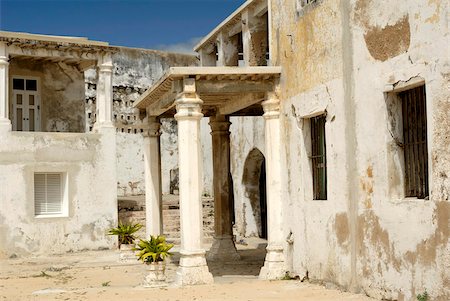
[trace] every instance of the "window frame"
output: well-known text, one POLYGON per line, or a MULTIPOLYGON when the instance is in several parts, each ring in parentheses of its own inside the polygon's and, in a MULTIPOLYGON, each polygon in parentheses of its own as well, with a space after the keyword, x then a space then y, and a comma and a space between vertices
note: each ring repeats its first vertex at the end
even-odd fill
MULTIPOLYGON (((35 218, 47 218, 68 217, 68 177, 66 172, 49 171, 47 172, 33 172, 33 190, 32 194, 33 198, 33 212, 35 218), (36 175, 50 175, 48 174, 54 175, 56 174, 60 176, 60 193, 61 201, 60 199, 61 208, 60 212, 56 213, 47 213, 49 212, 40 213, 36 211, 36 175)), ((47 191, 48 187, 46 184, 45 188, 47 191)), ((48 202, 48 200, 45 201, 48 202)))
POLYGON ((10 107, 11 111, 12 131, 37 132, 41 131, 41 104, 40 77, 30 76, 12 75, 11 78, 11 85, 10 83, 11 94, 10 98, 11 102, 11 106, 10 107), (26 124, 26 127, 22 120, 21 130, 18 130, 17 109, 22 107, 22 117, 25 118, 24 112, 25 106, 24 102, 27 97, 27 104, 26 106, 29 111, 31 106, 35 110, 33 124, 34 129, 30 130, 29 112, 27 113, 28 121, 26 124), (14 89, 14 79, 24 80, 24 89, 14 89), (32 80, 36 81, 36 90, 28 90, 26 81, 32 80), (28 103, 30 94, 34 96, 34 105, 31 105, 28 103), (22 95, 22 104, 17 104, 16 99, 17 95, 22 95))

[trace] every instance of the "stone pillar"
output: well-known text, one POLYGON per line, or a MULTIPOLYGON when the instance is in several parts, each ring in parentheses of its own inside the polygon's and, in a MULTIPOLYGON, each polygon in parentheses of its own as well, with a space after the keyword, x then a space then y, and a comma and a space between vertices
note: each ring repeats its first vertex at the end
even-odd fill
POLYGON ((212 132, 213 170, 214 202, 214 210, 215 232, 213 244, 208 254, 208 259, 225 261, 236 260, 240 259, 233 240, 232 223, 232 219, 234 207, 233 200, 233 190, 231 182, 230 165, 230 134, 229 130, 230 124, 228 116, 218 115, 210 118, 210 124, 212 132))
POLYGON ((0 42, 0 132, 11 131, 11 122, 9 118, 9 83, 8 85, 9 79, 9 67, 7 46, 4 42, 0 42))
POLYGON ((113 98, 112 77, 112 73, 113 67, 111 54, 108 53, 103 55, 101 59, 99 59, 98 64, 98 78, 96 90, 97 94, 96 95, 96 122, 94 128, 97 130, 102 127, 113 127, 112 118, 112 106, 113 98))
POLYGON ((267 252, 264 265, 261 269, 259 277, 263 279, 277 279, 283 277, 286 271, 283 252, 282 210, 281 185, 281 162, 280 123, 279 100, 275 92, 267 93, 267 100, 262 103, 264 112, 265 126, 266 169, 267 206, 268 241, 267 252))
POLYGON ((246 9, 242 14, 242 22, 243 54, 244 66, 263 66, 267 65, 266 53, 268 44, 268 37, 267 22, 264 18, 253 15, 252 9, 246 9))
POLYGON ((200 49, 199 53, 200 59, 200 65, 203 66, 216 66, 216 54, 214 50, 212 53, 208 53, 205 49, 200 49))
POLYGON ((218 34, 216 44, 217 44, 218 56, 217 66, 238 66, 238 62, 239 58, 238 53, 238 42, 237 35, 233 36, 234 37, 229 37, 227 31, 223 31, 218 34))
POLYGON ((145 183, 146 223, 146 237, 147 239, 152 235, 162 235, 162 205, 161 172, 160 140, 160 123, 158 118, 152 116, 148 116, 148 127, 144 132, 144 154, 145 176, 145 183))
POLYGON ((200 120, 203 116, 201 109, 202 102, 196 93, 195 84, 195 79, 191 78, 184 78, 182 85, 182 92, 178 94, 176 102, 176 112, 175 118, 178 123, 179 178, 179 188, 181 236, 180 261, 175 282, 179 285, 186 285, 205 284, 213 282, 213 278, 208 269, 205 256, 205 251, 202 247, 203 232, 202 209, 201 193, 202 191, 202 162, 200 138, 200 120))

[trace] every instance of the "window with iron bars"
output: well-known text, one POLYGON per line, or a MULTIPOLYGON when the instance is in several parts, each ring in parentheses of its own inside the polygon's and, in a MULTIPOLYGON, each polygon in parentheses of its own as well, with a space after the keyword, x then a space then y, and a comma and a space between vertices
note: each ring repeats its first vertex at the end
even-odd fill
POLYGON ((298 10, 314 2, 316 2, 316 0, 296 0, 297 10, 298 10))
POLYGON ((313 200, 327 200, 327 178, 326 155, 326 149, 325 128, 326 116, 324 115, 311 118, 311 157, 312 163, 313 185, 313 200))
POLYGON ((428 179, 428 161, 427 138, 426 98, 425 90, 425 86, 422 86, 401 92, 398 95, 402 102, 403 136, 404 157, 405 169, 405 196, 408 197, 426 198, 429 194, 428 179))

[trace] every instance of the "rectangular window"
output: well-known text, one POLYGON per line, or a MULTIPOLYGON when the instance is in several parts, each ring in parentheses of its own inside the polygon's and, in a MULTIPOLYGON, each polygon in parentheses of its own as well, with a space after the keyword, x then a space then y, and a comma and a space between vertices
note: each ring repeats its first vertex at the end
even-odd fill
POLYGON ((425 92, 425 86, 422 86, 401 92, 398 95, 402 102, 403 137, 405 172, 405 197, 411 197, 424 198, 429 195, 428 178, 428 162, 427 139, 426 97, 425 92))
POLYGON ((326 151, 325 128, 326 117, 323 115, 311 118, 311 157, 312 161, 313 183, 313 200, 327 200, 327 180, 326 157, 326 151))
POLYGON ((64 214, 64 199, 65 195, 64 190, 64 175, 61 173, 34 173, 34 198, 35 216, 49 216, 60 215, 64 214))

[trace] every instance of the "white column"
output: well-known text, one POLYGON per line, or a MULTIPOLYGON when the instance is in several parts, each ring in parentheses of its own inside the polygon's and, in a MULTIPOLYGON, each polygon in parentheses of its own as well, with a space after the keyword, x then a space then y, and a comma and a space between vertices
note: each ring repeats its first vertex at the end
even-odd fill
POLYGON ((9 66, 8 57, 7 46, 4 42, 0 42, 0 132, 11 131, 11 122, 9 118, 9 87, 8 83, 9 75, 9 66))
POLYGON ((279 100, 275 92, 267 93, 267 100, 262 103, 264 111, 265 127, 266 168, 267 205, 268 242, 267 251, 264 265, 261 269, 260 274, 260 278, 265 279, 277 279, 283 277, 286 271, 283 252, 282 210, 281 185, 281 157, 279 106, 279 100))
POLYGON ((144 132, 144 154, 145 176, 145 183, 146 221, 146 237, 147 239, 152 235, 158 235, 162 234, 162 211, 161 178, 161 167, 160 144, 160 122, 156 117, 148 116, 148 127, 144 132))
POLYGON ((113 65, 112 61, 112 57, 110 53, 108 53, 103 55, 101 59, 98 62, 98 80, 96 90, 96 109, 97 113, 96 120, 94 127, 96 129, 103 127, 113 127, 112 118, 112 104, 113 100, 112 77, 113 65))
POLYGON ((179 285, 191 285, 212 283, 213 279, 211 274, 208 269, 205 257, 205 251, 202 247, 203 231, 201 191, 202 184, 201 169, 202 163, 200 137, 200 120, 203 116, 201 109, 202 102, 196 93, 195 84, 195 79, 189 78, 183 79, 182 92, 178 95, 175 103, 177 112, 175 118, 178 122, 179 178, 179 186, 181 237, 180 261, 177 273, 176 283, 179 285))

